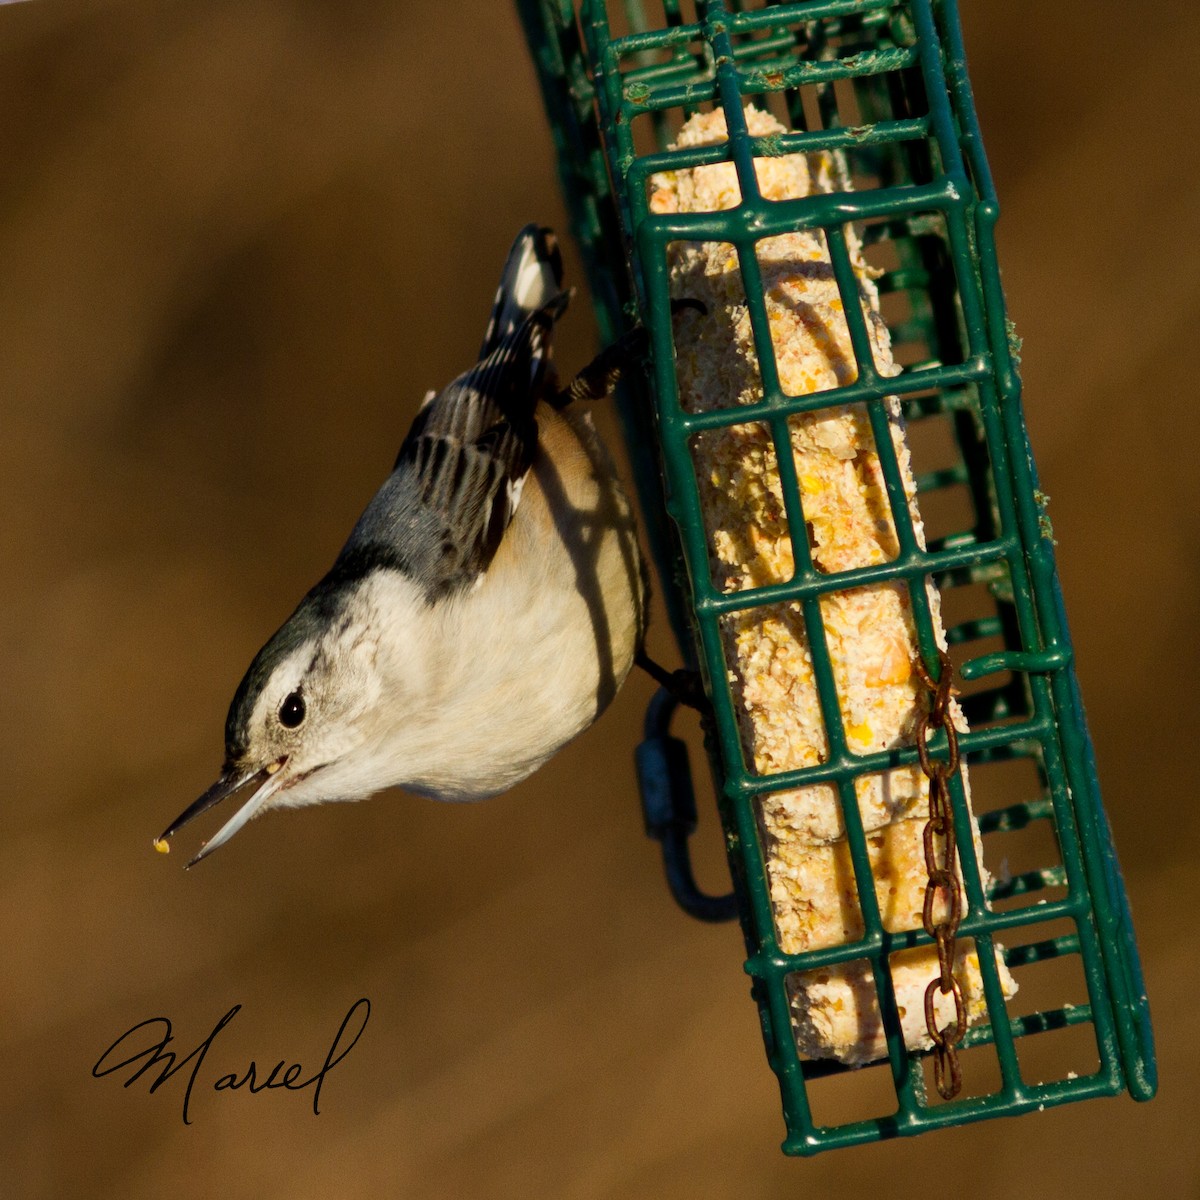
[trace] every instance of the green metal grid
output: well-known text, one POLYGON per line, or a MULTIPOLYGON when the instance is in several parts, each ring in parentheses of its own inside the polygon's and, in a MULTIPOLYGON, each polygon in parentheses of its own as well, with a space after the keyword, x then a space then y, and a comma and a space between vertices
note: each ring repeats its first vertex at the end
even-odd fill
POLYGON ((548 110, 574 233, 582 246, 605 340, 640 316, 652 335, 653 378, 632 382, 621 404, 643 506, 674 629, 686 657, 703 670, 714 703, 719 802, 769 1059, 781 1086, 789 1153, 801 1154, 1128 1090, 1141 1101, 1155 1094, 1156 1074, 1148 1008, 1123 885, 1102 807, 1054 564, 1052 540, 1020 410, 1020 385, 996 262, 993 229, 999 211, 972 104, 957 12, 951 0, 833 0, 760 6, 704 0, 655 4, 517 0, 548 110), (1015 763, 1035 779, 1034 792, 980 814, 982 843, 1033 827, 1051 831, 1061 861, 983 885, 971 840, 961 779, 951 792, 969 911, 958 933, 977 947, 990 1021, 967 1032, 964 1068, 970 1082, 973 1047, 993 1047, 996 1080, 948 1104, 927 1097, 921 1055, 904 1049, 888 956, 931 941, 923 931, 887 932, 878 910, 854 780, 916 761, 915 748, 855 755, 847 745, 820 613, 821 596, 890 579, 908 585, 922 655, 936 666, 937 654, 925 582, 930 577, 948 599, 958 588, 986 602, 947 631, 961 679, 981 685, 962 699, 971 730, 959 740, 973 779, 1015 763), (755 811, 757 796, 817 783, 833 784, 839 794, 866 933, 854 943, 788 956, 778 947, 755 811), (760 777, 747 762, 727 678, 719 621, 732 612, 785 601, 801 605, 829 744, 828 759, 815 767, 760 777), (789 417, 851 402, 867 406, 901 552, 888 563, 828 575, 813 567, 790 446, 789 417), (698 432, 755 421, 773 431, 796 567, 790 582, 727 594, 714 586, 690 443, 698 432), (697 414, 681 409, 675 377, 666 248, 678 240, 731 242, 738 254, 763 385, 761 401, 697 414), (801 227, 824 231, 859 371, 851 385, 809 396, 787 396, 779 385, 754 247, 761 239, 801 227), (798 1055, 788 1010, 788 977, 852 960, 870 961, 887 1040, 890 1079, 888 1110, 836 1124, 813 1115, 816 1090, 850 1068, 798 1055), (918 546, 882 401, 898 395, 912 432, 939 424, 954 435, 955 461, 917 475, 921 512, 957 488, 969 496, 970 521, 918 546), (650 174, 720 161, 734 162, 744 200, 733 211, 654 215, 646 202, 650 174), (879 281, 880 294, 898 299, 887 322, 903 373, 883 377, 873 358, 845 236, 849 226, 895 261, 879 281), (755 157, 832 151, 855 189, 772 203, 760 196, 752 164, 755 157), (1003 936, 1005 962, 1018 978, 1056 960, 1078 963, 1087 1001, 1040 1003, 1028 1013, 1004 1000, 992 950, 1003 936), (1093 1069, 1041 1081, 1021 1069, 1026 1038, 1084 1026, 1094 1035, 1093 1069), (727 143, 672 151, 669 141, 687 115, 713 106, 725 110, 727 143), (786 115, 786 136, 751 138, 741 108, 748 99, 786 115))

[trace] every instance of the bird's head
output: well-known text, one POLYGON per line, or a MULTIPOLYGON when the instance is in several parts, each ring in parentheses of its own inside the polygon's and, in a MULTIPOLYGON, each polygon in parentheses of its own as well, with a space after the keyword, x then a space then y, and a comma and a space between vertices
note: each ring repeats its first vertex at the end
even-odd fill
POLYGON ((160 849, 180 827, 237 792, 247 793, 240 807, 187 865, 193 865, 229 840, 250 819, 269 809, 362 797, 394 781, 381 774, 381 744, 388 740, 380 725, 380 698, 386 688, 395 703, 396 682, 387 666, 399 639, 408 644, 406 660, 413 676, 421 674, 420 648, 403 637, 404 622, 392 587, 384 615, 370 580, 347 582, 325 580, 309 593, 296 611, 256 655, 233 697, 225 726, 225 763, 217 781, 171 823, 156 844, 160 849), (381 636, 388 642, 383 655, 380 650, 381 636))

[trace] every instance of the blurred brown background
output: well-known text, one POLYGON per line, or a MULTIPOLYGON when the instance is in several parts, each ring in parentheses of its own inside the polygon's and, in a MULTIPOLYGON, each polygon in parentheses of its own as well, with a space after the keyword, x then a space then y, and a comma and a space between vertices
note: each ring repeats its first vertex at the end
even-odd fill
MULTIPOLYGON (((198 871, 182 873, 188 838, 164 861, 149 840, 216 772, 226 703, 250 656, 326 566, 388 466, 422 391, 454 375, 476 347, 504 249, 519 224, 564 221, 539 99, 511 7, 486 0, 443 5, 396 0, 50 4, 0 6, 0 264, 4 794, 0 850, 4 966, 0 1016, 0 1150, 6 1196, 648 1198, 927 1195, 951 1163, 954 1196, 1185 1197, 1200 1191, 1195 1109, 1200 1071, 1195 914, 1200 826, 1193 787, 1197 516, 1190 364, 1200 299, 1191 253, 1200 171, 1193 69, 1200 15, 1177 3, 1136 19, 1116 0, 1078 6, 963 0, 973 79, 1002 200, 1001 254, 1012 311, 1022 335, 1029 422, 1051 508, 1103 783, 1133 901, 1156 1021, 1163 1087, 1152 1105, 1112 1099, 798 1162, 779 1155, 783 1127, 734 928, 694 924, 672 907, 637 811, 631 756, 650 686, 635 678, 596 728, 513 794, 477 807, 444 807, 395 795, 258 821, 198 871), (181 1077, 155 1093, 89 1075, 102 1049, 138 1020, 169 1015, 186 1053, 234 1002, 245 1007, 212 1047, 183 1127, 181 1077), (316 1068, 349 1004, 365 994, 375 1006, 361 1043, 330 1076, 314 1119, 310 1092, 213 1093, 215 1075, 284 1058, 316 1068)), ((581 364, 593 337, 583 300, 563 330, 562 361, 581 364)), ((711 888, 725 879, 710 820, 702 867, 711 888)))

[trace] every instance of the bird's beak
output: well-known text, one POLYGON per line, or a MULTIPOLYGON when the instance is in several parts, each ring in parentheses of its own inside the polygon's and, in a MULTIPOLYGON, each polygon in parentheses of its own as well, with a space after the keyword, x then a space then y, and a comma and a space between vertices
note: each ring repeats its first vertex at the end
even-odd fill
POLYGON ((193 819, 245 787, 253 786, 253 792, 237 811, 186 866, 193 866, 233 837, 261 808, 264 802, 281 787, 283 780, 280 770, 287 758, 282 758, 256 771, 240 770, 227 765, 216 782, 174 820, 155 843, 156 847, 162 847, 175 832, 193 819))

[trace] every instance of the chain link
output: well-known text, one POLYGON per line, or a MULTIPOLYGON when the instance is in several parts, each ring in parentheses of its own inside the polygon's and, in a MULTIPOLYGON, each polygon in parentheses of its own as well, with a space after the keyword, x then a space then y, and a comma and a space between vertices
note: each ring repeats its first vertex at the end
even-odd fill
POLYGON ((960 768, 958 737, 950 709, 953 686, 953 665, 946 650, 939 650, 939 677, 935 683, 919 656, 916 671, 925 687, 933 694, 928 713, 923 714, 917 725, 916 744, 921 767, 929 782, 929 816, 923 832, 924 857, 928 876, 923 909, 923 923, 926 933, 936 941, 940 974, 927 985, 924 1001, 926 1027, 934 1045, 934 1081, 940 1096, 948 1101, 958 1095, 963 1083, 957 1047, 967 1029, 967 1016, 962 988, 954 973, 956 935, 962 916, 962 892, 957 873, 957 852, 949 780, 960 768), (954 998, 954 1020, 939 1028, 934 999, 938 992, 954 998), (929 742, 939 729, 946 731, 947 759, 935 761, 930 754, 929 742), (944 896, 944 915, 937 916, 938 896, 944 896))

